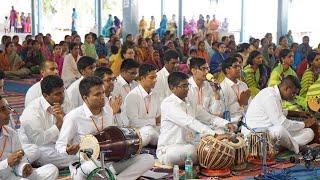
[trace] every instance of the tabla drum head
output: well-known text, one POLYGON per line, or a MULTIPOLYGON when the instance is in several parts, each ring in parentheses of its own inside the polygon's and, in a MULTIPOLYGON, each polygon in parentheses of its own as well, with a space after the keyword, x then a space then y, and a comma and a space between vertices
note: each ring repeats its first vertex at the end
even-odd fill
MULTIPOLYGON (((83 137, 82 137, 80 141, 80 148, 79 150, 91 149, 93 150, 92 159, 97 160, 99 156, 100 152, 100 147, 97 139, 92 135, 87 135, 83 137)), ((85 160, 89 160, 89 158, 83 153, 81 153, 82 157, 84 157, 85 160)))

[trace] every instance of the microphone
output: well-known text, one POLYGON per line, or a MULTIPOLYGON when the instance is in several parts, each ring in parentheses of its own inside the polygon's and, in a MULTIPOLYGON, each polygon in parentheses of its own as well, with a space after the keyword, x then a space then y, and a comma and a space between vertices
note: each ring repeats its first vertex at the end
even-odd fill
POLYGON ((93 154, 93 149, 91 148, 86 149, 80 150, 80 152, 84 153, 88 156, 87 157, 91 159, 91 158, 93 154))
POLYGON ((217 80, 215 80, 213 75, 211 73, 207 73, 206 75, 206 79, 210 84, 214 89, 215 87, 215 90, 220 90, 221 88, 218 82, 215 81, 217 80))

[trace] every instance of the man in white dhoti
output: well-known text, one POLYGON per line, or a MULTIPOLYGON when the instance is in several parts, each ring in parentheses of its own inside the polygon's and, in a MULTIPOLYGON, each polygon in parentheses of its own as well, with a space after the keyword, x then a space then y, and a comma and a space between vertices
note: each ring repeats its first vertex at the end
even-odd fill
MULTIPOLYGON (((296 77, 292 76, 286 76, 280 84, 272 87, 268 87, 260 91, 254 98, 251 102, 249 106, 245 118, 242 120, 251 128, 263 128, 268 130, 271 137, 278 141, 280 145, 296 153, 299 153, 299 147, 305 145, 313 140, 314 136, 314 132, 309 128, 315 121, 308 120, 304 122, 300 122, 287 119, 283 111, 282 106, 282 100, 292 100, 298 91, 300 87, 299 81, 296 77)), ((251 132, 244 127, 242 127, 242 131, 246 137, 251 132)))
POLYGON ((0 147, 2 147, 0 157, 0 179, 14 180, 23 179, 42 179, 53 180, 57 179, 58 175, 58 170, 53 164, 48 164, 39 168, 35 169, 28 163, 28 160, 23 151, 21 145, 19 138, 16 132, 8 126, 7 126, 10 120, 10 109, 3 98, 0 95, 0 147))
POLYGON ((58 138, 61 126, 62 126, 65 113, 67 113, 72 109, 63 110, 61 105, 63 104, 64 100, 64 86, 63 81, 60 77, 51 75, 45 77, 41 82, 41 86, 42 96, 36 99, 29 104, 24 110, 20 118, 23 127, 21 127, 31 143, 37 145, 41 153, 40 157, 38 160, 40 164, 44 164, 51 163, 59 168, 68 167, 73 161, 78 160, 76 156, 67 156, 62 155, 55 150, 55 144, 58 138))
POLYGON ((174 72, 169 75, 168 79, 168 83, 171 90, 172 94, 163 100, 161 104, 161 126, 157 149, 156 153, 159 160, 162 164, 169 165, 183 165, 186 157, 189 154, 195 163, 197 162, 196 144, 197 138, 197 134, 201 136, 209 134, 213 135, 219 140, 230 137, 226 134, 218 134, 215 130, 204 124, 200 120, 196 118, 199 113, 202 113, 185 101, 186 96, 187 97, 189 89, 188 76, 181 72, 174 72))

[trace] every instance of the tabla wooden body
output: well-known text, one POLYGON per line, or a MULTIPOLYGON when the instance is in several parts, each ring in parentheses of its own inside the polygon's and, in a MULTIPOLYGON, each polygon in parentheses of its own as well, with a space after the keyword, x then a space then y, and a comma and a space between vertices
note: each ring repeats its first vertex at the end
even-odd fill
POLYGON ((222 169, 231 167, 234 161, 235 157, 235 151, 233 147, 232 147, 227 143, 216 139, 211 135, 207 135, 202 138, 199 144, 197 151, 199 162, 202 167, 209 169, 222 169))
POLYGON ((256 132, 256 134, 251 133, 248 138, 249 150, 249 159, 257 159, 261 160, 262 158, 262 142, 258 136, 263 137, 265 137, 267 141, 267 159, 274 159, 274 158, 277 153, 275 149, 274 148, 274 143, 270 135, 269 136, 269 131, 265 130, 261 132, 256 132))
POLYGON ((132 128, 120 128, 116 126, 110 126, 106 128, 101 132, 95 135, 94 135, 98 140, 100 147, 100 151, 106 152, 105 153, 105 160, 110 161, 118 161, 128 159, 132 156, 138 154, 140 154, 142 146, 141 136, 140 136, 139 132, 132 128))
POLYGON ((233 167, 233 169, 238 170, 240 170, 246 168, 246 164, 248 155, 248 150, 247 145, 242 137, 238 136, 236 138, 238 142, 229 142, 227 143, 235 149, 235 157, 233 167))

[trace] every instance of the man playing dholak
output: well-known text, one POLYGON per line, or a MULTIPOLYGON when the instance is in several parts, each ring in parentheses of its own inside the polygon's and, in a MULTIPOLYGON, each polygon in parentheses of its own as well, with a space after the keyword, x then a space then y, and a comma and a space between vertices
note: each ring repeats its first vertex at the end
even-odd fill
POLYGON ((7 125, 8 125, 10 118, 10 110, 4 99, 0 95, 0 148, 1 146, 0 153, 0 179, 25 179, 23 178, 32 179, 46 179, 51 180, 57 179, 58 175, 58 170, 55 166, 51 164, 47 164, 37 169, 33 169, 31 165, 28 162, 28 160, 24 154, 24 151, 22 150, 20 141, 17 133, 7 125))
POLYGON ((197 156, 196 147, 194 144, 196 140, 196 133, 199 133, 201 136, 209 134, 213 135, 219 140, 226 138, 229 138, 229 136, 225 134, 218 135, 215 131, 208 126, 200 122, 200 120, 196 118, 199 113, 196 107, 193 106, 185 100, 188 94, 189 88, 188 75, 181 72, 172 72, 168 77, 168 83, 171 90, 172 94, 164 99, 161 104, 161 127, 156 154, 159 160, 162 164, 169 165, 183 165, 185 158, 189 153, 194 162, 197 162, 197 156))
MULTIPOLYGON (((314 132, 309 127, 315 123, 315 119, 309 119, 302 122, 295 121, 287 119, 282 108, 282 101, 285 100, 289 101, 293 99, 293 98, 300 88, 300 84, 297 78, 293 76, 289 75, 283 79, 279 85, 277 85, 263 89, 257 94, 251 102, 249 106, 244 120, 248 127, 253 128, 264 128, 269 131, 270 135, 273 139, 277 140, 280 145, 296 153, 299 153, 299 147, 307 144, 313 140, 314 136, 314 132)), ((250 131, 243 127, 242 128, 242 133, 246 136, 250 134, 250 131)), ((290 116, 290 111, 288 115, 290 116)))
MULTIPOLYGON (((79 90, 84 102, 84 104, 73 110, 65 116, 64 120, 56 146, 57 151, 64 154, 75 154, 78 152, 79 148, 80 139, 86 135, 95 134, 102 131, 107 127, 117 125, 113 120, 111 106, 105 106, 105 94, 103 81, 98 77, 89 76, 84 78, 79 85, 79 90)), ((154 159, 152 155, 142 154, 129 159, 125 161, 116 162, 112 164, 116 172, 118 180, 134 180, 141 176, 143 173, 152 168, 154 164, 154 159)), ((89 173, 97 167, 93 161, 81 161, 81 167, 70 166, 70 170, 72 178, 77 180, 86 178, 89 173)))

